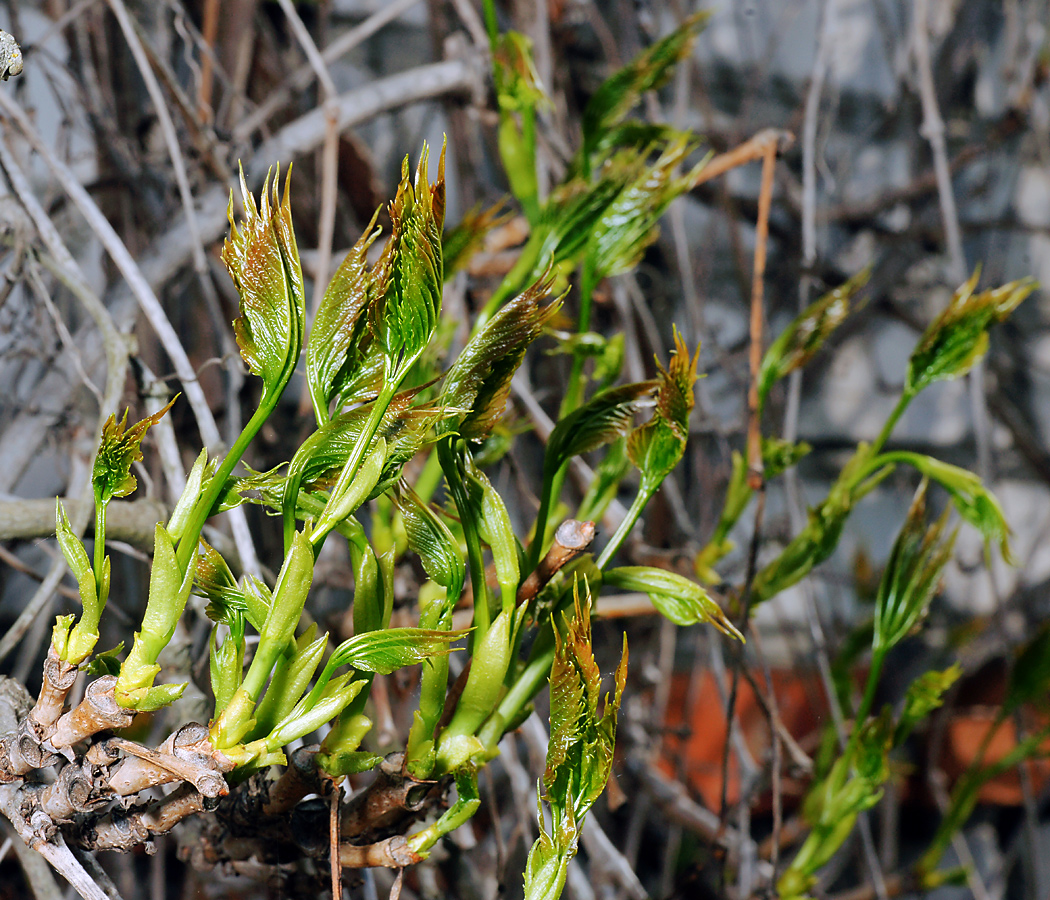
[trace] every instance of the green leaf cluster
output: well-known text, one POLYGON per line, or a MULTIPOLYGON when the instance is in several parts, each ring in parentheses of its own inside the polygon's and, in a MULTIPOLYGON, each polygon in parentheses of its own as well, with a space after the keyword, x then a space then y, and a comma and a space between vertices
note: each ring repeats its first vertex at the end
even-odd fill
POLYGON ((626 637, 620 663, 616 670, 614 691, 601 700, 601 676, 593 656, 590 620, 590 592, 586 586, 583 598, 575 584, 573 618, 566 617, 564 632, 556 629, 554 657, 550 672, 550 732, 545 771, 541 783, 540 800, 548 805, 552 819, 550 832, 545 828, 542 805, 539 814, 540 836, 530 851, 525 869, 525 897, 529 900, 559 897, 565 882, 568 864, 576 852, 579 837, 586 815, 604 789, 611 772, 618 711, 626 681, 627 657, 626 637))

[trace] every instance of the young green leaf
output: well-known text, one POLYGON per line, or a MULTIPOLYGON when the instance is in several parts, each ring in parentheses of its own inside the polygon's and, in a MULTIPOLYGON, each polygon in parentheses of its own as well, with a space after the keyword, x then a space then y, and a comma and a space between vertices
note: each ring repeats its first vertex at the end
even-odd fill
POLYGON ((210 654, 209 658, 211 685, 215 700, 215 719, 226 709, 241 684, 243 675, 243 663, 245 647, 245 628, 243 616, 233 616, 228 621, 229 632, 220 645, 217 641, 217 629, 213 629, 210 641, 210 654))
POLYGON ((74 665, 81 663, 91 651, 98 638, 97 629, 102 610, 98 594, 98 588, 90 559, 81 541, 73 532, 61 501, 56 499, 56 537, 64 557, 77 582, 83 609, 79 631, 82 636, 73 647, 69 646, 73 617, 69 617, 69 624, 57 629, 53 635, 52 644, 60 658, 74 665))
POLYGON ((560 420, 548 439, 544 461, 544 472, 556 472, 574 456, 590 452, 624 435, 630 427, 634 416, 652 396, 660 382, 652 380, 610 388, 597 394, 588 402, 560 420))
POLYGON ((902 640, 925 615, 930 601, 938 588, 942 571, 951 557, 956 533, 943 537, 947 521, 947 510, 937 522, 927 528, 925 521, 925 506, 927 483, 924 479, 915 496, 905 522, 891 552, 879 588, 875 604, 873 653, 882 655, 902 640))
POLYGON ((653 567, 637 566, 608 569, 603 574, 603 584, 623 590, 647 593, 659 611, 676 624, 684 627, 704 621, 713 625, 726 636, 733 637, 743 642, 744 638, 718 605, 701 586, 673 572, 653 567))
POLYGON ((451 644, 465 636, 467 631, 444 631, 413 628, 393 628, 383 631, 375 631, 356 635, 339 645, 333 653, 327 667, 332 670, 345 665, 361 671, 387 675, 400 668, 422 662, 436 655, 452 653, 451 644))
POLYGON ((501 159, 512 192, 519 201, 529 221, 535 223, 539 214, 539 197, 535 153, 536 149, 535 118, 537 111, 550 105, 534 65, 532 44, 528 37, 518 32, 508 31, 500 36, 492 45, 493 76, 500 113, 498 140, 501 159))
POLYGON ((362 339, 365 335, 368 321, 364 314, 375 293, 375 278, 367 264, 367 251, 380 232, 376 227, 377 211, 360 238, 349 252, 331 280, 317 309, 311 329, 306 354, 307 379, 318 425, 323 426, 329 419, 329 408, 333 399, 359 368, 363 355, 362 339))
POLYGON ((1030 279, 1012 282, 1001 287, 974 294, 980 274, 979 270, 955 292, 950 304, 927 328, 910 358, 905 383, 905 395, 914 395, 934 381, 955 378, 965 374, 986 351, 988 344, 987 329, 991 324, 1004 321, 1023 300, 1036 289, 1037 284, 1030 279))
POLYGON ((680 27, 647 48, 630 63, 615 73, 603 83, 591 98, 585 110, 582 121, 583 135, 582 155, 586 159, 590 158, 598 143, 609 129, 619 124, 646 92, 657 88, 664 84, 677 64, 690 55, 697 34, 704 26, 710 14, 706 12, 699 12, 687 18, 680 27))
POLYGON ((692 140, 682 133, 666 144, 651 165, 646 160, 647 151, 629 153, 627 164, 633 172, 628 182, 606 209, 593 230, 588 253, 593 263, 596 278, 601 278, 625 273, 636 267, 647 249, 658 237, 657 223, 672 201, 690 189, 703 165, 703 160, 693 170, 677 177, 674 172, 694 148, 692 140))
POLYGON ((804 578, 813 568, 826 560, 835 550, 847 518, 855 504, 893 471, 893 466, 886 455, 873 458, 872 447, 861 441, 854 455, 843 468, 824 501, 808 511, 807 524, 779 555, 759 571, 754 580, 751 593, 752 603, 756 605, 767 600, 804 578))
POLYGON ((232 192, 228 209, 230 234, 223 246, 222 259, 240 294, 240 314, 234 323, 235 336, 245 362, 253 373, 263 379, 263 405, 274 401, 283 390, 299 358, 303 335, 305 315, 305 298, 302 272, 292 224, 289 186, 291 172, 289 168, 282 197, 279 190, 279 169, 273 181, 271 193, 269 173, 257 205, 241 171, 241 190, 245 213, 239 229, 234 217, 232 192))
MULTIPOLYGON (((457 602, 462 591, 466 573, 464 558, 455 539, 447 526, 429 505, 425 503, 406 482, 402 481, 395 492, 395 501, 401 514, 409 546, 419 557, 426 573, 433 581, 446 589, 446 603, 441 605, 450 609, 457 602)), ((440 615, 435 619, 433 628, 446 616, 440 615)))
POLYGON ((475 466, 468 453, 466 457, 465 485, 480 538, 491 548, 498 583, 501 590, 503 610, 514 609, 520 577, 519 547, 506 506, 486 475, 475 466))
POLYGON ((956 664, 942 671, 934 670, 925 672, 909 685, 906 694, 903 708, 894 733, 893 746, 900 746, 918 723, 943 704, 945 695, 962 674, 962 669, 956 664))
POLYGON ((568 864, 575 854, 579 837, 586 815, 605 787, 612 767, 618 710, 626 680, 627 664, 626 636, 620 663, 616 671, 614 693, 605 697, 603 709, 599 712, 601 675, 592 653, 589 589, 582 602, 577 583, 574 587, 574 616, 565 622, 565 633, 555 630, 555 653, 550 675, 550 733, 546 764, 542 782, 541 798, 551 808, 552 831, 545 830, 542 807, 539 814, 540 836, 530 852, 525 871, 525 898, 558 898, 564 884, 568 864))
POLYGON ((264 696, 255 711, 256 726, 245 737, 246 742, 264 737, 276 728, 277 724, 287 717, 306 690, 322 658, 328 638, 327 634, 317 637, 317 627, 315 622, 294 644, 294 653, 286 652, 278 662, 264 696))
POLYGON ((830 291, 807 308, 784 330, 770 346, 763 359, 758 378, 758 388, 760 409, 764 406, 770 390, 775 383, 792 372, 805 366, 829 337, 849 315, 851 299, 866 285, 872 271, 868 267, 840 286, 830 291))
POLYGON ((666 370, 657 360, 659 375, 656 404, 651 420, 630 433, 627 440, 627 456, 640 471, 641 483, 631 507, 597 560, 598 567, 602 570, 615 554, 634 526, 645 507, 683 455, 689 432, 689 417, 694 404, 693 386, 697 377, 699 347, 692 358, 676 328, 674 333, 675 347, 666 370))
POLYGON ((427 346, 437 325, 444 279, 441 240, 445 206, 444 147, 439 158, 437 179, 434 185, 429 185, 428 174, 429 147, 424 145, 418 164, 414 183, 409 180, 408 157, 404 159, 401 182, 390 209, 392 234, 377 269, 377 297, 372 306, 372 330, 388 361, 388 370, 398 382, 427 346))
POLYGON ((501 308, 468 342, 453 364, 445 378, 441 401, 445 407, 469 411, 458 421, 449 418, 441 425, 444 431, 456 430, 464 439, 476 441, 485 437, 503 415, 513 376, 520 364, 529 345, 540 335, 547 324, 561 307, 559 299, 542 305, 550 296, 550 279, 542 279, 501 308))
POLYGON ((888 757, 892 736, 888 722, 880 718, 863 726, 853 752, 843 754, 834 764, 826 778, 814 785, 805 801, 804 814, 813 829, 777 883, 777 895, 785 900, 803 900, 816 882, 816 873, 827 864, 852 832, 859 814, 875 805, 883 795, 881 786, 889 777, 888 757))
POLYGON ((141 444, 149 428, 156 423, 171 409, 177 397, 160 410, 129 427, 127 423, 128 409, 119 423, 113 414, 105 421, 92 472, 92 485, 96 504, 105 506, 112 498, 127 497, 137 488, 137 480, 131 473, 132 464, 143 459, 141 444))
POLYGON ((1013 564, 1013 557, 1009 545, 1010 530, 1001 506, 995 496, 975 473, 923 454, 906 451, 896 451, 880 455, 874 462, 902 462, 912 466, 925 476, 937 482, 948 491, 953 503, 962 518, 978 530, 989 545, 997 544, 1006 562, 1013 564))
POLYGON ((628 453, 632 462, 642 473, 643 483, 651 483, 658 486, 680 461, 688 437, 689 419, 694 403, 693 385, 696 379, 699 350, 691 359, 682 337, 675 331, 675 346, 667 370, 657 361, 660 376, 656 407, 651 421, 633 431, 628 438, 628 453))

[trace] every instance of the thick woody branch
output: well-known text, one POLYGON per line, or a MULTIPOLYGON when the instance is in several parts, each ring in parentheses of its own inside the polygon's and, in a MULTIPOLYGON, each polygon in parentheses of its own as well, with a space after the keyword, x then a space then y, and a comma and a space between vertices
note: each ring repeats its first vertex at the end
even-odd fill
POLYGON ((229 791, 222 774, 234 768, 229 759, 212 747, 206 727, 197 723, 190 723, 176 730, 156 751, 121 738, 112 738, 105 742, 107 751, 119 751, 128 755, 116 768, 108 782, 110 789, 122 796, 127 796, 148 788, 181 780, 193 785, 199 793, 208 798, 224 797, 229 791))
POLYGON ((114 694, 114 688, 117 680, 115 676, 102 676, 87 686, 84 699, 72 710, 59 719, 49 740, 55 749, 70 747, 102 731, 119 729, 129 726, 135 713, 118 706, 114 694))
POLYGON ((291 753, 288 765, 279 778, 269 786, 268 798, 262 806, 262 813, 266 816, 273 817, 287 812, 309 793, 321 793, 322 784, 316 766, 317 745, 300 748, 291 753))
POLYGON ((127 812, 115 811, 93 822, 86 823, 70 838, 77 844, 87 849, 100 850, 120 850, 127 851, 144 844, 151 850, 150 840, 155 836, 166 833, 187 817, 204 812, 214 807, 215 800, 204 797, 189 784, 184 784, 160 801, 127 812))
POLYGON ((360 846, 344 843, 339 846, 339 861, 344 868, 366 868, 375 867, 402 868, 419 862, 424 858, 409 847, 405 836, 398 835, 369 845, 360 846))
POLYGON ((63 713, 66 699, 76 679, 77 668, 60 658, 52 645, 49 649, 43 668, 43 683, 36 703, 30 715, 30 719, 36 727, 42 738, 47 738, 53 730, 63 713))

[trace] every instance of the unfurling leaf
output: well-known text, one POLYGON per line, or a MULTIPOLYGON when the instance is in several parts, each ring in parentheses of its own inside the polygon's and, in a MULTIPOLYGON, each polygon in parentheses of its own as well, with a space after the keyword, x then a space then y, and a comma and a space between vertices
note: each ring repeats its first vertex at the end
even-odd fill
MULTIPOLYGON (((411 406, 419 392, 419 388, 398 393, 389 403, 362 459, 379 463, 368 479, 359 472, 354 480, 358 487, 367 479, 369 487, 364 491, 356 490, 350 495, 350 484, 343 492, 339 505, 344 518, 355 510, 351 499, 358 505, 390 487, 400 476, 401 467, 423 446, 431 426, 445 415, 442 409, 429 405, 411 406), (375 459, 380 440, 385 443, 382 459, 375 459)), ((291 540, 300 489, 321 490, 332 486, 361 440, 373 411, 374 401, 334 417, 303 442, 290 463, 287 476, 283 483, 282 506, 286 543, 291 540)))
POLYGON ((368 632, 354 636, 338 646, 329 661, 328 666, 332 669, 345 665, 361 671, 387 675, 400 668, 422 662, 436 655, 451 653, 450 645, 466 635, 467 631, 441 631, 412 628, 391 628, 383 631, 368 632))
MULTIPOLYGON (((596 276, 600 278, 625 273, 637 266, 647 249, 658 237, 657 223, 672 201, 690 189, 703 163, 684 175, 676 176, 675 171, 693 149, 693 142, 684 133, 667 142, 652 165, 647 162, 648 150, 627 152, 627 164, 633 175, 604 212, 594 229, 588 253, 593 263, 596 276)), ((615 157, 608 165, 615 165, 619 157, 615 157)))
POLYGON ((856 740, 850 744, 851 750, 838 758, 825 778, 814 785, 807 796, 804 806, 804 814, 812 829, 805 842, 777 883, 777 895, 785 900, 801 900, 807 896, 816 880, 816 873, 823 868, 852 832, 859 814, 875 805, 882 797, 882 786, 889 776, 888 755, 892 740, 891 724, 884 718, 871 721, 861 728, 856 740))
POLYGON ((862 441, 853 456, 842 470, 823 503, 809 510, 806 526, 777 557, 761 569, 754 579, 751 594, 753 604, 759 604, 798 582, 833 553, 839 541, 845 522, 855 503, 869 492, 894 469, 888 454, 873 460, 871 447, 862 441))
POLYGON ((427 574, 434 582, 446 589, 446 604, 449 610, 458 601, 464 584, 466 570, 463 555, 451 532, 430 506, 423 501, 406 483, 401 482, 396 493, 396 503, 401 513, 410 548, 418 555, 427 574))
POLYGON ((657 363, 660 375, 656 406, 651 420, 633 431, 629 436, 627 446, 629 458, 642 474, 644 490, 653 492, 678 463, 683 454, 689 431, 689 417, 694 404, 693 385, 696 379, 699 351, 691 358, 683 340, 676 330, 675 345, 667 370, 657 363))
POLYGON ((542 279, 501 308, 469 341, 455 361, 446 376, 441 401, 447 408, 469 410, 457 425, 453 418, 443 423, 443 431, 457 430, 466 440, 480 440, 488 434, 503 415, 513 376, 520 364, 529 345, 541 334, 544 327, 561 307, 558 300, 542 305, 550 296, 550 279, 542 279))
POLYGON ((429 148, 424 144, 417 166, 414 183, 410 180, 408 158, 404 159, 401 181, 390 209, 392 233, 377 268, 376 300, 371 306, 373 332, 388 361, 389 370, 398 381, 427 346, 437 326, 444 278, 441 239, 445 208, 444 147, 439 160, 437 179, 432 186, 428 179, 429 148))
POLYGON ((531 223, 535 224, 540 212, 535 153, 535 118, 537 110, 550 105, 535 67, 531 40, 520 32, 508 31, 493 42, 493 73, 500 116, 498 139, 500 154, 511 190, 531 223))
POLYGON ((226 709, 242 682, 245 645, 245 632, 244 617, 240 615, 231 617, 227 621, 229 632, 221 643, 218 643, 217 630, 213 629, 210 641, 210 674, 212 691, 215 698, 215 719, 226 709))
POLYGON ((464 483, 480 538, 490 547, 502 598, 502 609, 506 611, 514 607, 520 578, 519 561, 519 547, 506 506, 486 475, 478 469, 468 454, 465 459, 464 483))
POLYGON ((545 479, 548 471, 552 474, 558 471, 571 457, 592 451, 621 437, 631 426, 633 417, 642 407, 659 384, 654 380, 610 388, 598 393, 588 402, 560 420, 548 439, 544 462, 545 479))
POLYGON ((603 573, 603 584, 624 590, 647 593, 659 611, 676 624, 684 627, 705 621, 713 625, 725 635, 744 641, 743 637, 717 604, 701 586, 678 574, 654 567, 638 566, 614 568, 603 573))
POLYGON ((136 490, 137 480, 131 473, 132 464, 142 459, 141 444, 149 428, 160 420, 170 409, 177 398, 173 398, 165 407, 131 426, 127 427, 128 409, 119 423, 113 414, 105 421, 92 473, 92 485, 96 504, 105 505, 114 497, 126 497, 136 490))
POLYGON ((243 358, 251 371, 263 380, 264 402, 275 402, 273 398, 282 392, 298 360, 302 343, 305 315, 305 298, 302 272, 292 224, 289 187, 290 168, 282 197, 279 191, 279 170, 273 181, 272 193, 268 174, 257 205, 241 171, 241 190, 245 210, 244 219, 239 228, 234 220, 232 192, 228 209, 231 230, 222 250, 222 258, 240 294, 240 314, 234 323, 235 336, 243 358))
MULTIPOLYGON (((73 532, 61 501, 56 500, 56 536, 63 555, 78 584, 78 588, 84 612, 82 619, 86 619, 87 631, 94 632, 97 640, 97 628, 101 612, 96 581, 93 571, 91 561, 81 541, 73 532)), ((70 625, 60 629, 61 638, 52 642, 61 659, 77 665, 83 659, 73 659, 66 655, 70 652, 67 644, 72 620, 70 616, 70 625)), ((81 651, 75 649, 74 656, 81 651)))
POLYGON ((493 61, 498 101, 501 108, 516 111, 536 108, 550 103, 535 67, 533 56, 532 43, 528 37, 518 32, 509 31, 502 34, 493 49, 493 61))
POLYGON ((686 19, 680 27, 644 50, 633 61, 606 80, 590 99, 583 116, 583 154, 588 160, 599 142, 609 129, 619 124, 646 92, 658 88, 668 79, 676 64, 690 54, 696 36, 709 18, 709 12, 699 12, 686 19))
POLYGON ((937 522, 927 528, 925 521, 925 504, 927 483, 924 479, 916 494, 905 522, 891 552, 876 598, 875 606, 873 651, 877 654, 883 654, 902 640, 925 615, 930 601, 938 588, 942 571, 952 555, 955 533, 942 538, 947 521, 947 510, 937 522))
POLYGON ((318 426, 324 425, 328 421, 330 404, 346 384, 352 381, 364 358, 363 339, 367 332, 367 317, 364 313, 375 295, 375 277, 367 265, 367 251, 380 232, 375 226, 378 210, 360 238, 349 252, 331 280, 319 305, 312 325, 306 355, 307 378, 318 426))
POLYGON ((525 896, 531 900, 558 897, 564 884, 568 863, 575 856, 578 840, 586 815, 605 787, 612 767, 618 712, 626 680, 627 664, 626 636, 620 663, 616 671, 614 692, 605 696, 603 709, 599 712, 601 675, 593 656, 591 638, 589 589, 581 602, 578 584, 574 586, 574 616, 566 621, 564 633, 555 630, 555 654, 550 677, 550 733, 546 763, 540 794, 551 810, 553 828, 547 832, 541 807, 539 818, 541 835, 530 851, 525 874, 525 896))
POLYGON ((852 297, 862 289, 869 279, 871 270, 867 268, 840 286, 830 291, 807 308, 786 328, 770 346, 763 359, 758 378, 758 388, 760 408, 764 405, 773 384, 808 363, 832 333, 848 316, 852 297))
POLYGON ((905 383, 905 393, 914 395, 934 381, 955 378, 965 374, 986 351, 988 346, 987 329, 991 324, 1004 321, 1023 300, 1036 289, 1037 284, 1029 279, 1012 282, 1001 287, 974 294, 980 274, 979 270, 955 292, 950 304, 927 328, 910 358, 905 383))
POLYGON ((1005 561, 1013 565, 1013 558, 1009 545, 1010 530, 1003 511, 996 497, 983 483, 979 476, 972 472, 926 455, 907 451, 895 451, 881 455, 876 459, 891 462, 903 462, 914 467, 922 474, 937 482, 948 491, 954 505, 963 519, 980 531, 987 544, 998 545, 1005 561))

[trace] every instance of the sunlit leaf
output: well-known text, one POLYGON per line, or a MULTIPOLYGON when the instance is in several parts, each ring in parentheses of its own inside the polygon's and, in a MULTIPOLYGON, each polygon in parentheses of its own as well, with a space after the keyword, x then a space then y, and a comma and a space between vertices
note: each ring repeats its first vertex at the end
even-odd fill
POLYGON ((925 520, 926 481, 924 480, 916 494, 905 522, 891 551, 875 601, 874 636, 873 648, 875 653, 884 653, 901 641, 925 615, 930 601, 938 588, 943 569, 951 557, 955 534, 944 536, 947 520, 947 512, 935 523, 927 528, 925 520))
POLYGON ((443 424, 445 430, 455 430, 467 440, 479 440, 488 434, 503 414, 513 375, 519 366, 529 345, 541 334, 544 327, 560 308, 560 300, 541 305, 549 298, 550 280, 540 281, 501 308, 470 340, 456 359, 446 376, 441 401, 446 407, 470 410, 458 423, 451 419, 443 424))
POLYGON ((565 622, 564 630, 555 630, 556 647, 550 678, 550 733, 546 763, 540 795, 551 809, 552 825, 550 832, 545 828, 542 807, 540 811, 540 836, 530 852, 525 871, 525 898, 557 898, 564 884, 567 865, 576 852, 580 832, 587 814, 606 785, 612 766, 617 716, 626 680, 627 662, 626 637, 620 663, 616 671, 614 691, 605 697, 603 708, 599 711, 601 675, 593 656, 589 609, 589 594, 581 598, 577 587, 574 591, 574 615, 565 622))
POLYGON ((636 267, 647 249, 658 237, 657 223, 671 202, 692 187, 701 164, 685 175, 675 176, 676 170, 693 148, 693 142, 685 135, 679 135, 664 146, 654 162, 648 164, 645 151, 639 156, 632 153, 628 163, 633 170, 629 180, 603 213, 593 231, 588 252, 599 278, 625 273, 636 267))
POLYGON ((367 316, 363 315, 369 302, 374 299, 375 279, 367 264, 367 251, 380 232, 375 226, 378 210, 360 238, 344 259, 329 284, 315 314, 306 353, 307 378, 318 424, 322 425, 328 420, 330 403, 341 387, 351 380, 362 359, 361 343, 367 329, 367 316))
POLYGON ((272 191, 268 174, 257 205, 241 171, 241 188, 245 214, 239 228, 234 219, 232 193, 228 209, 231 233, 223 245, 222 258, 240 294, 240 314, 234 323, 235 334, 242 356, 252 372, 263 379, 264 397, 269 398, 282 391, 298 360, 302 342, 305 316, 305 298, 302 272, 292 224, 289 187, 290 169, 282 197, 278 189, 279 173, 273 178, 272 191))
POLYGON ((675 573, 653 567, 635 566, 609 569, 603 573, 603 584, 623 590, 648 594, 659 611, 673 622, 684 627, 704 621, 713 625, 726 635, 744 641, 743 637, 719 606, 701 586, 675 573))
POLYGON ((629 458, 641 472, 645 482, 658 486, 678 463, 683 454, 689 431, 689 417, 694 404, 693 385, 697 377, 698 350, 692 359, 681 336, 675 330, 675 347, 666 370, 657 362, 660 375, 656 406, 652 419, 629 434, 627 446, 629 458))
POLYGON ((372 331, 394 371, 403 377, 409 363, 415 360, 428 344, 437 325, 444 282, 441 237, 445 208, 444 147, 440 156, 436 183, 430 185, 428 173, 429 148, 424 145, 417 167, 414 182, 409 179, 408 157, 404 160, 401 179, 395 199, 391 205, 392 233, 377 269, 377 297, 372 306, 372 331))
POLYGON ((631 426, 633 417, 642 407, 658 386, 658 381, 646 381, 607 389, 597 394, 588 402, 560 420, 548 439, 544 465, 545 471, 555 472, 573 456, 590 452, 621 437, 631 426))
POLYGON ((973 364, 984 355, 988 346, 987 328, 994 323, 1004 321, 1023 300, 1036 289, 1037 284, 1030 279, 1012 282, 1001 287, 974 294, 980 274, 979 270, 956 291, 949 305, 928 327, 913 352, 909 361, 905 384, 905 393, 917 393, 934 381, 959 377, 969 371, 973 364))
POLYGON ((862 271, 837 288, 830 291, 807 308, 784 330, 770 346, 763 359, 758 378, 759 406, 763 406, 774 383, 796 370, 805 366, 849 314, 851 300, 867 283, 871 273, 870 267, 862 271))
POLYGON ((591 98, 583 114, 583 154, 589 157, 607 131, 620 123, 646 92, 657 88, 666 82, 676 65, 690 54, 696 36, 705 24, 710 14, 704 10, 691 16, 677 29, 644 50, 630 63, 615 73, 603 83, 591 98))
POLYGON ((127 426, 128 410, 119 423, 113 414, 105 421, 92 473, 92 485, 96 504, 105 504, 115 497, 126 497, 136 489, 137 481, 131 473, 132 464, 143 459, 141 444, 149 428, 160 420, 170 409, 177 398, 173 398, 165 407, 131 426, 127 426))

